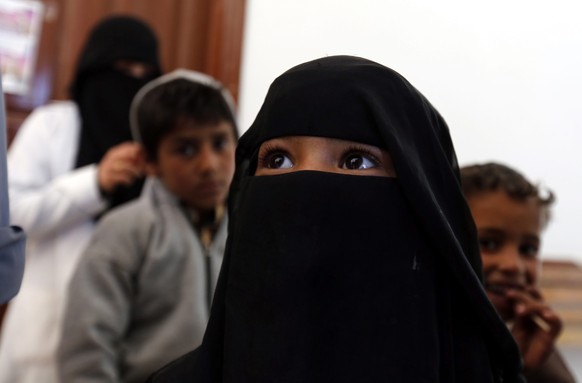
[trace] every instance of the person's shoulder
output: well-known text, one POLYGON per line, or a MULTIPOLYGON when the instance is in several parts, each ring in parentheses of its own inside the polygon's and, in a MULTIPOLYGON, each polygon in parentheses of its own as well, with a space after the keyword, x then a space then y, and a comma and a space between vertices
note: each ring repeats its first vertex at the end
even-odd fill
POLYGON ((38 109, 53 111, 62 111, 77 112, 78 108, 75 102, 70 100, 53 100, 44 105, 39 107, 38 109))
POLYGON ((192 381, 195 377, 194 371, 196 367, 200 352, 200 347, 182 356, 158 370, 150 376, 146 383, 171 383, 188 382, 192 381))
POLYGON ((138 199, 119 206, 102 216, 97 223, 91 241, 85 251, 84 257, 89 264, 96 262, 103 264, 114 264, 121 269, 128 270, 133 270, 135 266, 141 263, 140 259, 146 254, 151 238, 152 230, 155 225, 155 218, 147 208, 138 199))
POLYGON ((40 106, 34 109, 23 124, 23 128, 27 129, 42 130, 48 129, 46 133, 55 134, 61 133, 68 134, 72 130, 78 130, 80 126, 80 118, 77 105, 71 101, 54 101, 44 105, 40 106))
POLYGON ((52 101, 47 104, 38 107, 34 109, 33 113, 36 114, 55 116, 77 117, 78 113, 78 108, 76 104, 72 101, 64 100, 58 101, 52 101))
POLYGON ((139 229, 150 226, 156 222, 155 213, 151 208, 149 201, 142 194, 142 196, 119 206, 111 210, 102 217, 98 224, 98 228, 111 228, 113 232, 125 231, 139 229))
POLYGON ((575 383, 576 381, 569 367, 557 349, 554 349, 550 354, 544 364, 535 370, 525 371, 525 376, 528 383, 575 383))
MULTIPOLYGON (((121 226, 120 230, 126 231, 158 226, 164 223, 162 216, 167 216, 168 210, 175 214, 180 210, 178 199, 164 187, 160 180, 154 177, 147 178, 140 195, 138 198, 123 204, 111 210, 103 216, 99 223, 99 226, 121 226)), ((172 215, 173 220, 176 215, 172 215)))

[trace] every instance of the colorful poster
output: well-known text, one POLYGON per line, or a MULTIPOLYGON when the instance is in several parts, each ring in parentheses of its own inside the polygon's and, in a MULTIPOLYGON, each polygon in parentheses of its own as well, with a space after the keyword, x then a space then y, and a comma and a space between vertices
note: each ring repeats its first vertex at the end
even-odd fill
POLYGON ((29 0, 0 0, 0 66, 2 77, 3 92, 24 95, 29 91, 34 72, 42 24, 44 7, 42 2, 29 0))

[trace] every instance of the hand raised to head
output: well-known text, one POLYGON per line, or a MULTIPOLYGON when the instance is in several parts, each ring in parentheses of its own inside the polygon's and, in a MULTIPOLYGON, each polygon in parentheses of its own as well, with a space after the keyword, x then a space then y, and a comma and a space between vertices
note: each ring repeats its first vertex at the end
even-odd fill
POLYGON ((98 179, 100 189, 105 193, 112 192, 117 186, 124 185, 131 185, 133 182, 144 174, 145 164, 141 155, 141 147, 138 143, 132 142, 124 142, 109 149, 99 164, 98 179))

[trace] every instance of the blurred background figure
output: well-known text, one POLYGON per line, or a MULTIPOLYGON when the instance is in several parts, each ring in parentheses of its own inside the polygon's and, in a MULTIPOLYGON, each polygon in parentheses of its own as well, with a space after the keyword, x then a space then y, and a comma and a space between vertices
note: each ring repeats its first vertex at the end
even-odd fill
POLYGON ((521 174, 515 170, 497 163, 487 163, 480 165, 469 165, 461 169, 462 186, 477 227, 487 294, 502 318, 509 326, 522 354, 526 378, 529 383, 571 383, 575 380, 556 348, 556 342, 562 330, 562 320, 544 300, 539 287, 541 267, 540 252, 542 231, 550 220, 550 208, 554 200, 554 195, 549 191, 541 191, 521 174))
POLYGON ((7 150, 4 101, 0 77, 0 328, 6 308, 6 303, 15 296, 20 287, 23 274, 24 266, 25 235, 20 228, 9 226, 9 203, 7 181, 6 156, 6 148, 7 150))
POLYGON ((227 233, 226 200, 234 171, 234 158, 237 136, 233 105, 230 94, 214 79, 199 72, 176 70, 151 82, 139 92, 134 100, 131 112, 134 137, 142 144, 148 176, 144 191, 138 199, 113 211, 101 220, 71 279, 63 324, 63 331, 57 355, 60 383, 99 382, 143 383, 152 372, 201 343, 210 312, 210 304, 222 262, 227 233))
POLYGON ((28 236, 27 265, 20 294, 10 305, 4 323, 0 346, 0 382, 12 383, 29 382, 57 382, 54 356, 61 326, 67 286, 73 271, 92 234, 96 221, 109 209, 138 196, 143 181, 143 170, 138 159, 138 145, 130 142, 129 107, 136 92, 147 82, 160 74, 157 39, 150 27, 136 18, 124 16, 114 16, 101 21, 91 32, 80 55, 70 91, 72 100, 53 103, 36 109, 24 122, 9 151, 8 162, 12 222, 23 227, 28 236))

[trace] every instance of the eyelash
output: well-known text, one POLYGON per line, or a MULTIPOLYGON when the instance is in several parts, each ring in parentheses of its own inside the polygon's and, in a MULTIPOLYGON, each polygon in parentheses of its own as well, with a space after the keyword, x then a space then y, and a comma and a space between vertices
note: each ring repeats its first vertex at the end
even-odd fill
MULTIPOLYGON (((382 161, 367 148, 360 146, 355 145, 351 145, 346 148, 340 157, 342 165, 345 161, 347 156, 351 154, 360 154, 365 156, 373 162, 377 166, 382 166, 382 161)), ((267 167, 268 161, 273 154, 282 154, 287 156, 293 161, 292 156, 284 149, 282 147, 271 144, 266 144, 262 153, 258 157, 258 162, 260 166, 267 167)))
POLYGON ((263 167, 268 167, 268 161, 273 154, 280 153, 290 157, 289 153, 281 147, 270 144, 266 144, 264 148, 263 154, 259 154, 258 160, 258 164, 263 167))

